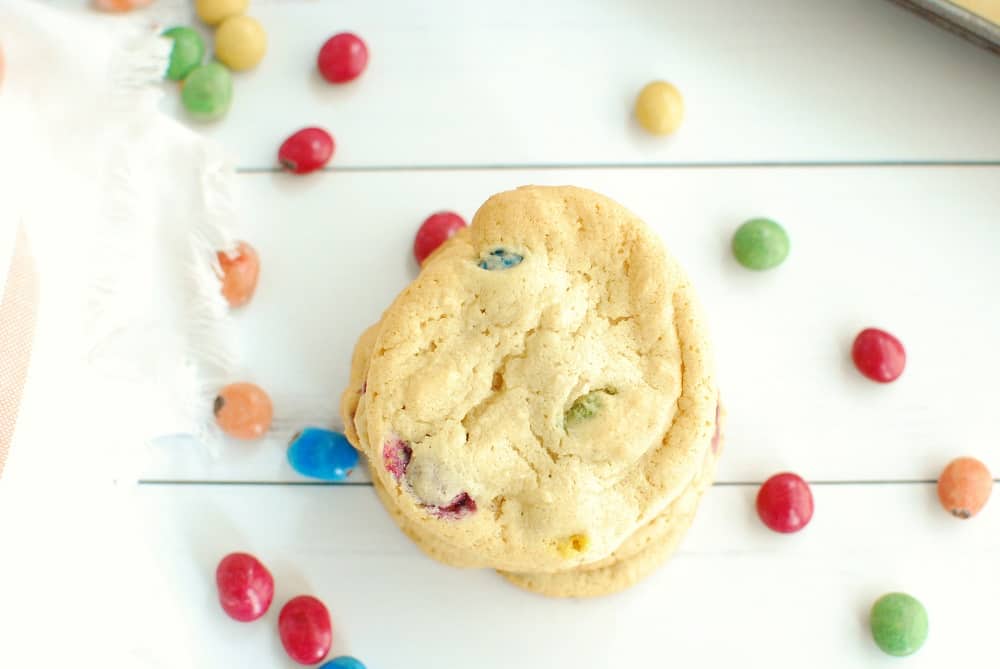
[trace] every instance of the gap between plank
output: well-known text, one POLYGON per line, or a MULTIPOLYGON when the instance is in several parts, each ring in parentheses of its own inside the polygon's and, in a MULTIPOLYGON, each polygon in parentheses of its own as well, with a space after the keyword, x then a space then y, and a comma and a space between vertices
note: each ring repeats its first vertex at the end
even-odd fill
MULTIPOLYGON (((474 171, 550 170, 637 169, 722 169, 801 168, 918 168, 938 167, 959 168, 991 168, 1000 167, 1000 160, 911 160, 905 161, 876 160, 872 161, 746 161, 688 162, 648 162, 642 163, 620 162, 564 163, 459 164, 421 165, 334 166, 321 168, 321 172, 364 173, 474 171)), ((279 173, 283 171, 279 166, 261 167, 237 167, 236 172, 242 174, 258 174, 279 173)))

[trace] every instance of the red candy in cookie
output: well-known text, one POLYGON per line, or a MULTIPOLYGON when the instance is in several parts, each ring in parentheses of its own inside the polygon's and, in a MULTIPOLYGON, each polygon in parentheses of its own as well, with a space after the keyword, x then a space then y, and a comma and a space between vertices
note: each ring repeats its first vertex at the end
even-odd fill
POLYGON ((813 514, 813 500, 809 486, 801 477, 792 473, 780 473, 771 477, 761 486, 756 499, 756 506, 759 517, 772 530, 782 533, 794 533, 805 527, 810 521, 813 514))
POLYGON ((383 448, 383 460, 385 468, 391 473, 396 480, 401 479, 405 474, 412 455, 412 448, 405 442, 397 438, 386 443, 383 448))
POLYGON ((477 509, 477 505, 467 492, 460 492, 449 504, 442 506, 426 506, 433 516, 444 519, 458 520, 474 513, 477 509))
POLYGON ((877 382, 884 383, 892 382, 900 376, 904 370, 906 359, 905 349, 899 340, 888 332, 874 328, 867 328, 859 333, 855 339, 852 349, 852 358, 858 370, 866 377, 877 382))
POLYGON ((711 442, 711 450, 713 454, 718 454, 721 435, 721 426, 720 422, 721 412, 721 399, 717 403, 715 411, 715 428, 711 442))
POLYGON ((273 577, 264 565, 253 556, 245 553, 232 553, 221 560, 216 571, 216 582, 220 604, 225 612, 233 619, 243 622, 257 620, 266 613, 273 599, 274 587, 273 577))
POLYGON ((292 599, 284 605, 279 615, 278 625, 281 642, 290 658, 303 665, 317 664, 329 653, 332 642, 332 626, 329 614, 324 604, 313 596, 302 595, 292 599))
POLYGON ((448 211, 442 211, 432 215, 423 222, 418 231, 414 241, 413 251, 418 264, 422 264, 425 259, 459 230, 467 226, 464 219, 456 213, 448 211))

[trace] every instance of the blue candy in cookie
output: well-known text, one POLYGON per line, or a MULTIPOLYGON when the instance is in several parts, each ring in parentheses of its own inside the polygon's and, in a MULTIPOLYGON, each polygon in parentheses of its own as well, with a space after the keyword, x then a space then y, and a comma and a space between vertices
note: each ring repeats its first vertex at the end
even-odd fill
POLYGON ((505 270, 520 264, 524 259, 523 255, 518 254, 503 248, 497 248, 492 251, 486 256, 479 261, 478 266, 482 269, 491 271, 496 270, 505 270))

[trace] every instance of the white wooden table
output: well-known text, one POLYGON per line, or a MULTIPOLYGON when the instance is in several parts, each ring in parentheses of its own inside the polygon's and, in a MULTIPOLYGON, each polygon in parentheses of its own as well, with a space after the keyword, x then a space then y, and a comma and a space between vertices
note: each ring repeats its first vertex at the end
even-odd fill
POLYGON ((552 601, 515 590, 492 573, 451 570, 427 559, 395 529, 358 471, 350 485, 312 485, 289 470, 282 443, 232 444, 215 460, 194 445, 150 448, 139 495, 168 579, 189 602, 197 667, 291 668, 275 640, 280 602, 304 590, 328 602, 335 624, 334 654, 354 653, 373 669, 440 667, 870 667, 903 665, 877 651, 867 631, 867 609, 883 591, 904 590, 925 601, 931 620, 930 640, 906 667, 988 666, 995 661, 996 602, 1000 597, 1000 500, 967 524, 950 519, 936 503, 933 480, 951 457, 972 453, 1000 472, 997 408, 1000 403, 1000 62, 886 2, 874 0, 708 0, 576 0, 464 2, 460 0, 253 0, 251 11, 269 31, 270 51, 258 71, 237 77, 234 107, 223 123, 201 129, 238 155, 246 237, 263 253, 263 277, 256 300, 239 317, 244 375, 280 396, 337 403, 356 336, 417 272, 409 250, 418 222, 437 209, 454 209, 468 217, 493 192, 529 183, 570 183, 598 189, 625 203, 656 228, 692 275, 710 315, 729 422, 727 449, 715 486, 677 557, 650 579, 622 595, 591 601, 552 601), (277 602, 262 624, 246 628, 225 618, 213 601, 212 575, 217 558, 234 549, 254 552, 274 569, 277 602), (813 523, 797 537, 772 534, 756 520, 752 501, 761 480, 787 468, 812 480, 817 509, 813 523), (780 220, 792 237, 792 254, 783 267, 760 275, 741 270, 727 252, 736 225, 759 214, 780 220), (908 348, 908 369, 898 382, 885 388, 863 380, 851 367, 848 350, 854 334, 868 324, 895 332, 908 348), (688 102, 687 120, 675 138, 646 137, 630 119, 630 106, 639 87, 657 77, 675 82, 688 102), (291 131, 314 123, 331 129, 339 145, 330 170, 304 179, 275 173, 275 148, 291 131), (312 66, 323 39, 345 29, 359 33, 371 47, 370 67, 359 82, 339 88, 324 85, 312 66))

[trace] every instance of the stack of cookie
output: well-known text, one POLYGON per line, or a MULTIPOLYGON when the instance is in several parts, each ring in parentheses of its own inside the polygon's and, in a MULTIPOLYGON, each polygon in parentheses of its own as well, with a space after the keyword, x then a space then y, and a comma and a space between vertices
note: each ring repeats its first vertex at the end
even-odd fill
POLYGON ((368 459, 376 493, 399 525, 429 556, 455 567, 492 567, 518 586, 554 597, 603 595, 631 586, 667 558, 690 525, 701 496, 711 483, 720 444, 720 411, 705 323, 686 277, 644 223, 617 203, 590 191, 569 187, 526 187, 492 197, 480 208, 470 227, 459 232, 426 260, 419 276, 359 339, 341 409, 348 438, 368 459))

